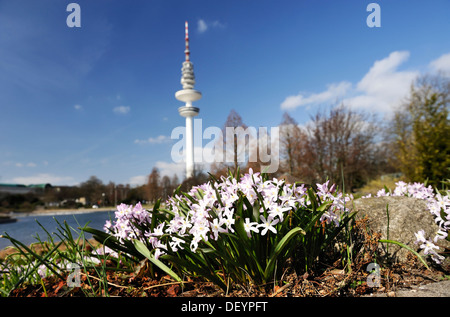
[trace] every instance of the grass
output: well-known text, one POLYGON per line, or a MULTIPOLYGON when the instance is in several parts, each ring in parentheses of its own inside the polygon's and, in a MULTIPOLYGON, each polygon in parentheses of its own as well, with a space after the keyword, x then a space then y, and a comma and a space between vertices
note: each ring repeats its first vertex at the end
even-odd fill
POLYGON ((390 189, 392 189, 396 187, 396 183, 403 180, 404 181, 405 180, 400 177, 398 177, 394 174, 388 174, 379 177, 370 181, 365 185, 354 193, 354 197, 356 198, 370 194, 373 196, 376 195, 379 190, 384 188, 386 187, 390 189))
POLYGON ((43 227, 47 235, 46 241, 36 236, 37 242, 27 246, 7 234, 1 237, 10 240, 13 246, 8 248, 8 253, 0 262, 0 295, 9 296, 11 292, 26 285, 40 284, 46 293, 43 280, 51 276, 55 276, 60 279, 67 282, 73 274, 84 274, 85 278, 84 282, 89 286, 89 290, 83 294, 88 297, 92 296, 107 295, 107 288, 106 271, 132 271, 126 267, 120 267, 119 262, 126 260, 121 258, 111 260, 109 255, 99 254, 95 251, 100 245, 95 241, 86 239, 83 231, 68 226, 66 222, 62 223, 57 222, 58 226, 57 232, 52 235, 43 227), (90 277, 92 272, 103 278, 93 282, 90 277))

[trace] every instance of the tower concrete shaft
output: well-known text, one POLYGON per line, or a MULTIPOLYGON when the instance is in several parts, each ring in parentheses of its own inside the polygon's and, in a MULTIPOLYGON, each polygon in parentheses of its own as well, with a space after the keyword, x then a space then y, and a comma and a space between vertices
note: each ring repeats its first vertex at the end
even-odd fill
POLYGON ((193 117, 197 116, 199 112, 199 108, 192 106, 192 102, 199 100, 202 96, 200 92, 194 89, 195 81, 194 70, 192 62, 190 60, 189 40, 188 29, 188 21, 185 24, 185 61, 183 62, 181 71, 182 73, 181 82, 182 86, 182 90, 177 91, 175 94, 176 99, 185 102, 185 106, 179 108, 178 110, 180 115, 186 118, 186 131, 185 135, 186 141, 185 149, 186 161, 186 178, 194 177, 194 145, 193 117))

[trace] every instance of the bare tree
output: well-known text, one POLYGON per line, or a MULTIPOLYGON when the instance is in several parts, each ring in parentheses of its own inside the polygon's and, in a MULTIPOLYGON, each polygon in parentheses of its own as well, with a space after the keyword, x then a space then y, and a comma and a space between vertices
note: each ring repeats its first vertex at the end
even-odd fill
POLYGON ((217 161, 211 164, 211 172, 216 175, 221 174, 221 175, 226 174, 229 168, 233 173, 239 168, 245 167, 248 159, 250 139, 254 137, 249 129, 243 122, 242 118, 235 110, 231 110, 223 127, 222 139, 218 140, 220 143, 223 156, 217 161))
POLYGON ((164 199, 171 195, 173 190, 170 178, 166 175, 164 175, 161 180, 161 194, 164 199))
POLYGON ((171 184, 174 191, 180 184, 179 178, 178 178, 177 174, 174 174, 171 180, 171 184))
POLYGON ((279 142, 280 136, 279 131, 279 127, 271 128, 270 131, 265 127, 259 127, 257 132, 255 128, 251 133, 255 136, 251 138, 249 144, 249 153, 246 167, 242 171, 248 172, 250 168, 255 172, 260 172, 269 174, 273 177, 276 177, 282 173, 279 166, 280 162, 279 151, 279 142))
POLYGON ((159 171, 155 166, 148 178, 147 188, 147 192, 148 198, 151 203, 155 203, 161 196, 160 177, 159 171))
POLYGON ((209 176, 204 172, 203 173, 203 169, 201 165, 196 165, 194 169, 194 175, 186 179, 182 182, 180 187, 181 191, 185 192, 189 192, 192 188, 194 186, 200 185, 205 183, 209 180, 209 176))
POLYGON ((80 184, 80 192, 87 200, 89 204, 102 204, 103 199, 103 195, 105 192, 105 187, 103 183, 99 178, 95 176, 91 176, 88 180, 80 184))
POLYGON ((307 129, 307 139, 304 152, 300 157, 300 173, 311 182, 323 182, 326 178, 338 185, 345 186, 345 190, 350 191, 362 185, 370 178, 377 173, 375 166, 377 150, 375 144, 376 126, 368 115, 351 110, 343 105, 332 108, 328 114, 317 112, 307 129))
POLYGON ((280 154, 282 162, 281 167, 281 172, 293 176, 299 176, 299 165, 300 167, 302 153, 301 152, 304 148, 306 140, 306 135, 300 128, 295 120, 286 112, 285 112, 283 116, 283 120, 279 126, 280 130, 280 154))

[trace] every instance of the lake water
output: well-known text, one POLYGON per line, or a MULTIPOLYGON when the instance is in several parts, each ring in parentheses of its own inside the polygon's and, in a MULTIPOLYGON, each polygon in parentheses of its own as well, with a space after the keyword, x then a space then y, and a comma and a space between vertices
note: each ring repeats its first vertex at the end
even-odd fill
MULTIPOLYGON (((42 241, 47 241, 47 235, 43 229, 38 224, 36 220, 49 232, 56 241, 60 240, 52 233, 57 232, 58 225, 55 219, 62 224, 66 221, 70 227, 75 228, 79 232, 78 227, 82 227, 89 222, 88 226, 96 229, 103 230, 103 227, 106 221, 115 218, 114 214, 115 210, 107 211, 77 213, 75 210, 74 213, 70 213, 47 215, 16 216, 17 221, 12 223, 6 223, 0 224, 0 234, 8 233, 13 238, 27 245, 39 241, 35 238, 37 233, 42 241)), ((9 239, 0 238, 0 250, 12 244, 9 239)), ((90 238, 93 236, 85 232, 86 238, 90 238)), ((72 230, 72 234, 76 237, 76 232, 72 230)))

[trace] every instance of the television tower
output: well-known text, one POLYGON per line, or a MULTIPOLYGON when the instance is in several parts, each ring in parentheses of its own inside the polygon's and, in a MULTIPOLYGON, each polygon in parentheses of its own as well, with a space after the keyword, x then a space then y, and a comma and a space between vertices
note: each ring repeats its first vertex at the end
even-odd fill
POLYGON ((189 39, 188 30, 188 23, 186 20, 185 25, 185 60, 182 64, 182 73, 181 82, 183 89, 176 92, 175 95, 176 99, 185 102, 185 106, 179 108, 178 110, 180 115, 186 118, 186 135, 185 133, 186 141, 185 147, 186 159, 186 179, 192 177, 194 174, 194 155, 193 132, 193 117, 197 116, 199 112, 199 108, 192 106, 192 102, 199 100, 202 96, 200 92, 194 89, 195 81, 193 66, 192 62, 190 60, 189 39))

